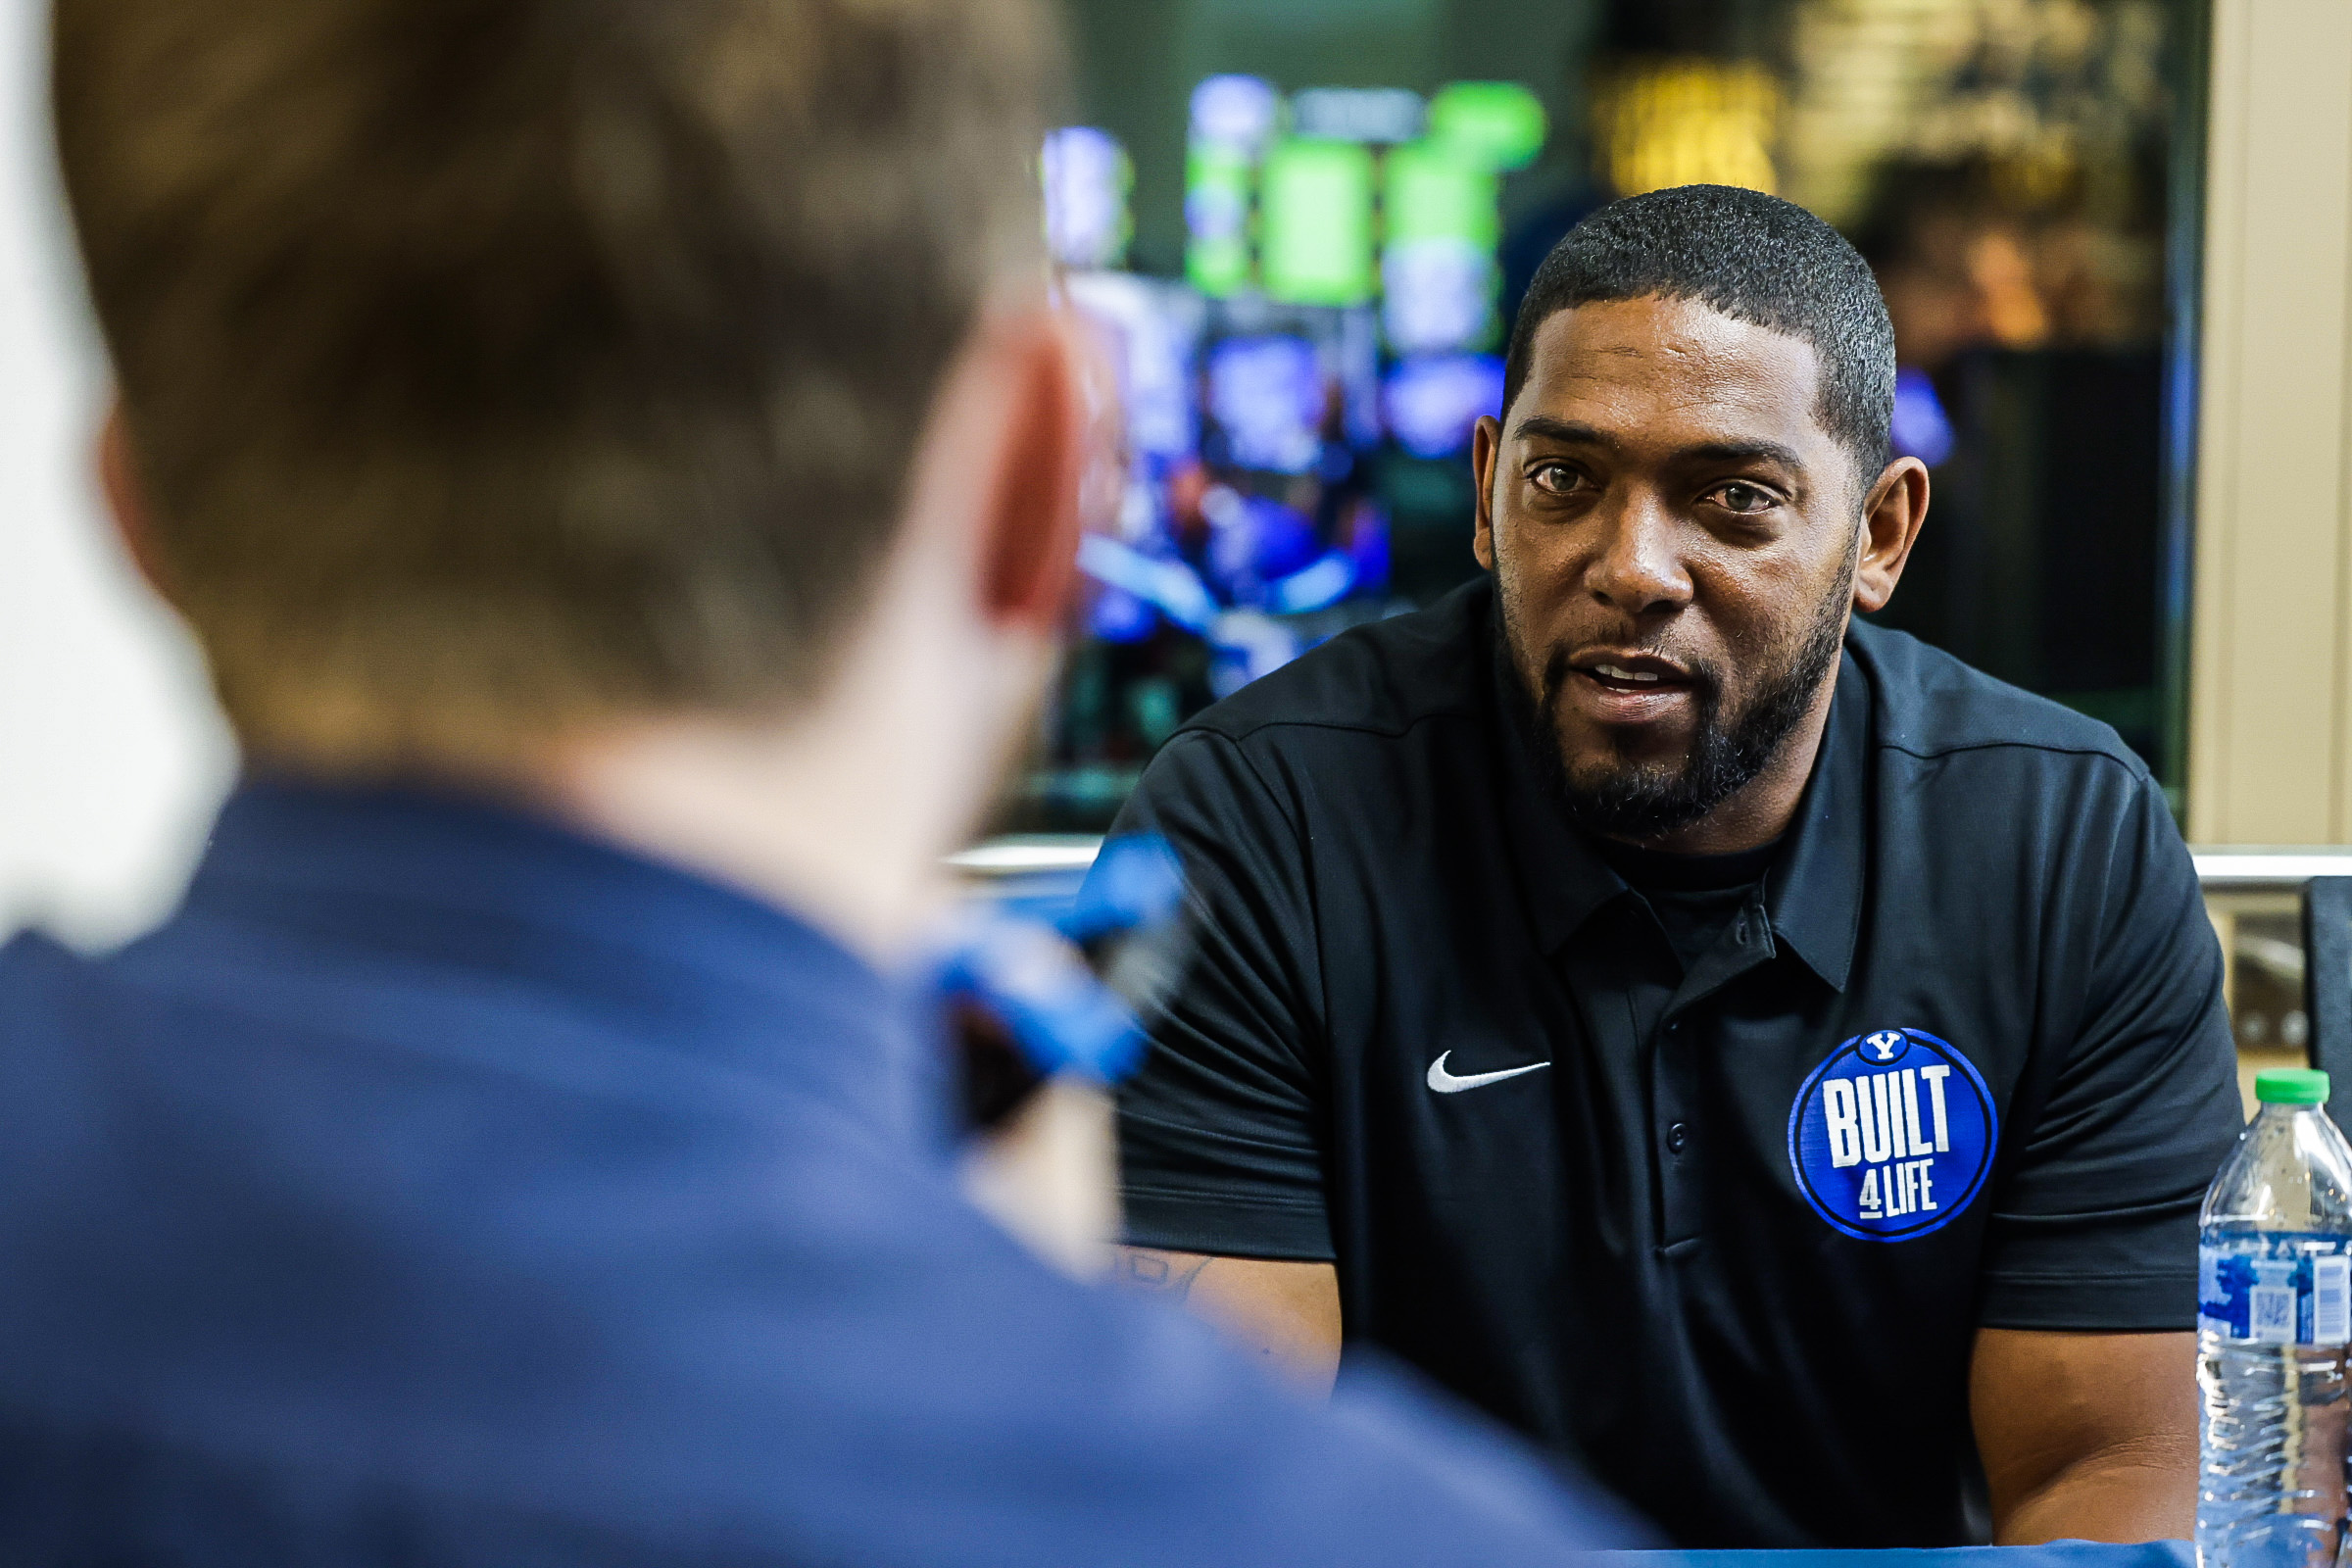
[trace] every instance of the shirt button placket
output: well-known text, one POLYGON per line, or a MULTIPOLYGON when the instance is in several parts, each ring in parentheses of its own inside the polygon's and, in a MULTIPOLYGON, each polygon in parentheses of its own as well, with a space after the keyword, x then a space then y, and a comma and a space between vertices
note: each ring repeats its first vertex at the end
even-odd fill
POLYGON ((1689 1057, 1692 1036, 1679 1016, 1664 1023, 1656 1070, 1658 1136, 1663 1155, 1659 1162, 1664 1245, 1671 1247, 1693 1240, 1699 1231, 1699 1195, 1695 1171, 1686 1157, 1696 1136, 1688 1118, 1695 1065, 1689 1057))

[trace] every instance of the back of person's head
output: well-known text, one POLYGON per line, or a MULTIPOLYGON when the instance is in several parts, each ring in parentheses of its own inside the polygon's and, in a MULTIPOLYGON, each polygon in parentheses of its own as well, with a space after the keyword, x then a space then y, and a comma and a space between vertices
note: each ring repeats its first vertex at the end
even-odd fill
POLYGON ((630 710, 772 710, 808 695, 889 549, 926 412, 998 279, 1040 264, 1034 158, 1056 57, 1034 0, 58 0, 53 98, 67 189, 121 390, 123 428, 150 513, 143 555, 205 647, 220 698, 249 749, 358 770, 477 752, 630 710))
POLYGON ((1818 416, 1823 427, 1852 453, 1865 485, 1876 478, 1887 460, 1896 368, 1892 328, 1878 283, 1864 260, 1834 227, 1799 206, 1770 195, 1737 187, 1690 184, 1616 201, 1586 218, 1559 242, 1536 272, 1516 319, 1508 348, 1505 408, 1512 406, 1526 378, 1536 330, 1552 315, 1578 306, 1650 297, 1695 301, 1727 317, 1800 339, 1812 345, 1821 364, 1818 416))

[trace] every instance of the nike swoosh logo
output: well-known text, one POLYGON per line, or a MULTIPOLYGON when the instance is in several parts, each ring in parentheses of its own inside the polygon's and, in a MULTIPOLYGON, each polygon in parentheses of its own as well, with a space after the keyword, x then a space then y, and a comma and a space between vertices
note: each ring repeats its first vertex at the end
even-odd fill
POLYGON ((1461 1076, 1452 1075, 1445 1069, 1450 1054, 1448 1050, 1432 1063, 1426 1075, 1427 1088, 1438 1094, 1453 1094, 1523 1075, 1552 1065, 1548 1060, 1496 1071, 1461 1076))

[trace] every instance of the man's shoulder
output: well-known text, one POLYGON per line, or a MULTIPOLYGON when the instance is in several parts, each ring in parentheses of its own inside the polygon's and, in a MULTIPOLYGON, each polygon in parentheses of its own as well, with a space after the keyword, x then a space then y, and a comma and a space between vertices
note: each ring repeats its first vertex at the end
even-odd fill
MULTIPOLYGON (((44 933, 34 928, 13 930, 0 926, 0 997, 12 1002, 54 989, 89 967, 86 961, 44 933)), ((0 1022, 10 1015, 0 1008, 0 1022)))
MULTIPOLYGON (((259 1530, 343 1529, 350 1503, 316 1466, 319 1445, 373 1457, 348 1474, 438 1526, 612 1540, 632 1561, 706 1560, 705 1521, 724 1515, 735 1555, 767 1562, 813 1539, 872 1560, 1103 1561, 1143 1520, 1147 1561, 1295 1560, 1338 1541, 1361 1560, 1547 1562, 1621 1529, 1602 1505, 1558 1489, 1533 1462, 1394 1389, 1317 1412, 1281 1397, 1201 1325, 1153 1304, 1113 1299, 1051 1276, 956 1195, 946 1159, 828 1114, 787 1122, 761 1080, 636 1037, 627 1060, 567 1062, 540 1075, 466 1070, 466 1050, 410 1052, 387 994, 365 999, 387 1028, 368 1038, 291 1022, 272 1040, 212 1027, 211 1008, 269 990, 267 956, 199 968, 171 929, 163 944, 87 959, 39 937, 0 945, 0 1122, 11 1155, 0 1181, 0 1242, 24 1278, 0 1304, 0 1333, 21 1354, 0 1370, 0 1448, 47 1480, 98 1423, 135 1479, 197 1496, 187 1533, 226 1561, 259 1530), (240 1474, 271 1490, 266 1516, 209 1517, 223 1403, 181 1392, 220 1388, 223 1366, 261 1392, 235 1405, 240 1474), (451 1472, 431 1433, 480 1433, 491 1457, 451 1472), (366 1372, 299 1360, 326 1341, 371 1347, 366 1372), (267 1393, 297 1371, 309 1379, 300 1416, 277 1417, 267 1393), (582 1444, 611 1459, 619 1484, 580 1480, 582 1444), (86 1295, 124 1309, 80 1313, 68 1298, 86 1295), (286 1214, 301 1216, 303 1247, 286 1249, 286 1214)), ((84 1465, 75 1530, 109 1530, 130 1489, 84 1465)), ((67 1512, 40 1489, 0 1542, 67 1512)))
POLYGON ((1194 716, 1181 731, 1280 746, 1338 732, 1396 739, 1409 735, 1433 715, 1476 712, 1492 657, 1488 636, 1492 589, 1483 577, 1446 595, 1429 607, 1359 625, 1328 641, 1194 716))
POLYGON ((27 1067, 35 1058, 73 1050, 74 1019, 105 990, 103 963, 80 955, 41 931, 28 929, 12 933, 0 929, 0 1072, 27 1067))
POLYGON ((1905 633, 1857 621, 1849 633, 1848 646, 1872 680, 1877 697, 1876 743, 1880 747, 1928 760, 1971 752, 2006 752, 2021 760, 2054 767, 2100 771, 2118 767, 2136 784, 2150 781, 2148 765, 2109 725, 1975 669, 1963 662, 1905 633))

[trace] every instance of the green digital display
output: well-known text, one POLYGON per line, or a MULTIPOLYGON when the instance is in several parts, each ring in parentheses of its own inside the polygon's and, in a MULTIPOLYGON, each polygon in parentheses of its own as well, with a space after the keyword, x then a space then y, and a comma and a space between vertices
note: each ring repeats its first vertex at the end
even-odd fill
POLYGON ((1262 171, 1260 232, 1263 286, 1268 297, 1285 303, 1349 307, 1369 302, 1375 289, 1373 203, 1374 160, 1369 148, 1351 141, 1294 138, 1276 143, 1268 152, 1262 171))
POLYGON ((1188 153, 1186 201, 1189 232, 1186 253, 1186 273, 1192 284, 1209 297, 1226 298, 1247 288, 1250 281, 1250 211, 1254 170, 1248 151, 1223 143, 1196 139, 1188 153))
POLYGON ((1521 83, 1494 81, 1454 82, 1441 89, 1429 103, 1427 140, 1448 146, 1469 162, 1492 171, 1505 172, 1525 168, 1542 149, 1547 132, 1546 115, 1535 93, 1521 83))
POLYGON ((1384 185, 1387 241, 1396 244, 1424 240, 1460 240, 1485 249, 1496 244, 1500 234, 1496 174, 1460 154, 1451 144, 1423 141, 1396 147, 1387 156, 1384 185))

